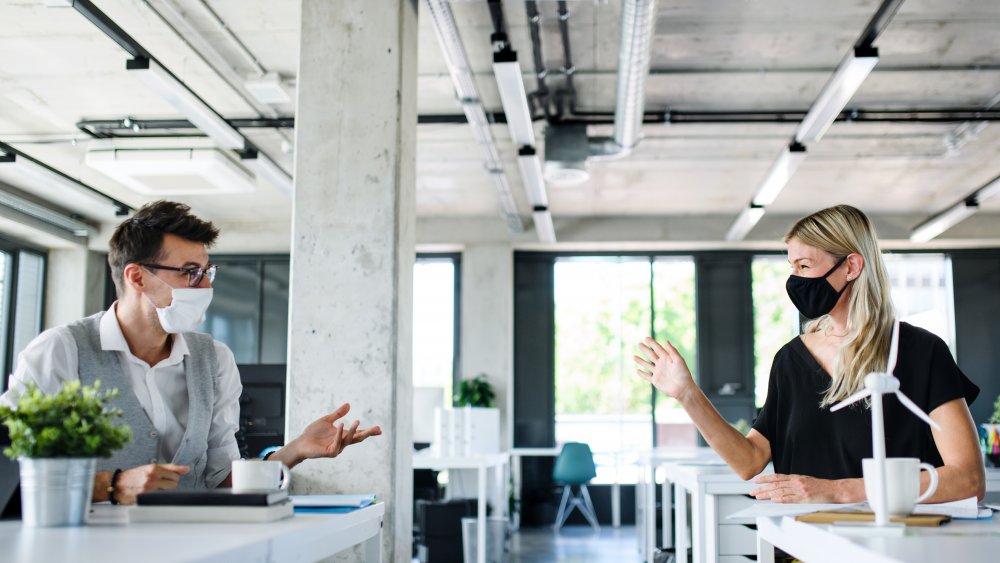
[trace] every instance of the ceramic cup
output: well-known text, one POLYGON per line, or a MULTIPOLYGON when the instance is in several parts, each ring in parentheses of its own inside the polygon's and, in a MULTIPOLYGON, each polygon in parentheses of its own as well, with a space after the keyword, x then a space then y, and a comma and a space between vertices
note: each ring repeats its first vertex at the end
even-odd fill
POLYGON ((290 483, 290 472, 287 466, 278 461, 234 460, 232 464, 232 485, 234 490, 238 491, 261 490, 286 490, 290 483))
MULTIPOLYGON (((886 472, 885 479, 886 485, 888 513, 892 516, 907 516, 911 514, 916 504, 921 502, 933 495, 938 485, 938 475, 936 469, 928 463, 922 463, 918 458, 886 458, 886 472), (930 475, 930 483, 924 494, 920 495, 920 470, 927 470, 930 475)), ((863 470, 865 491, 870 504, 875 497, 875 459, 866 457, 863 461, 863 470)))

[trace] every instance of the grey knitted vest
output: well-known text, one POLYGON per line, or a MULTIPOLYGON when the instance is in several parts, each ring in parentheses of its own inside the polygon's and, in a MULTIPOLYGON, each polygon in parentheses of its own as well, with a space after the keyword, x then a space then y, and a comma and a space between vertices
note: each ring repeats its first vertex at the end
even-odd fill
MULTIPOLYGON (((135 395, 130 378, 124 373, 118 351, 102 351, 100 339, 100 319, 106 313, 102 312, 68 325, 78 349, 80 383, 91 385, 100 378, 103 390, 120 389, 120 395, 110 403, 111 408, 121 409, 124 423, 131 427, 132 441, 108 459, 98 459, 97 471, 112 471, 117 468, 126 469, 157 462, 159 435, 135 395)), ((184 337, 191 353, 183 361, 189 401, 189 409, 186 428, 180 445, 171 463, 187 466, 192 470, 180 478, 179 488, 204 488, 209 432, 211 425, 215 392, 214 382, 217 360, 213 339, 209 335, 191 332, 174 337, 184 337)))

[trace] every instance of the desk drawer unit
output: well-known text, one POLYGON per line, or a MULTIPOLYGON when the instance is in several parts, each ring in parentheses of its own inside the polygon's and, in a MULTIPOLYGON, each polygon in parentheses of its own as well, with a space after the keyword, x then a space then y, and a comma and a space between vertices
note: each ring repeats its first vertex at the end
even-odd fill
POLYGON ((717 497, 717 507, 719 522, 721 524, 752 524, 756 521, 752 517, 736 519, 728 519, 729 515, 754 505, 758 501, 752 497, 745 495, 721 495, 717 497))
POLYGON ((752 555, 756 554, 757 544, 756 529, 740 524, 720 524, 718 528, 718 554, 721 556, 729 556, 752 555))

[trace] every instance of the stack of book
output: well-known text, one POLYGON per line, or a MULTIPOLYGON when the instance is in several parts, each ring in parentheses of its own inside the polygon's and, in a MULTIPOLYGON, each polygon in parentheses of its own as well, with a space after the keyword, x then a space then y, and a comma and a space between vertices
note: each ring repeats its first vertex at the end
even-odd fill
POLYGON ((293 505, 286 490, 262 491, 247 491, 235 492, 231 489, 212 489, 210 490, 190 490, 154 491, 143 493, 137 496, 137 505, 130 509, 129 518, 131 522, 269 522, 293 516, 293 505))

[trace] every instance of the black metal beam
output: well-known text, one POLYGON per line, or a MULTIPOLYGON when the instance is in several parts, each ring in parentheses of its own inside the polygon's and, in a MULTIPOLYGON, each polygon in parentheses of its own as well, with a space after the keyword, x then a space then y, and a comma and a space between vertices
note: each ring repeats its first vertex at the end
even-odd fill
POLYGON ((873 47, 874 42, 885 29, 891 21, 903 3, 903 0, 884 0, 854 45, 856 49, 864 49, 873 47))
POLYGON ((153 58, 140 44, 105 14, 97 8, 88 0, 74 0, 72 5, 74 9, 97 27, 124 50, 134 57, 153 58))

